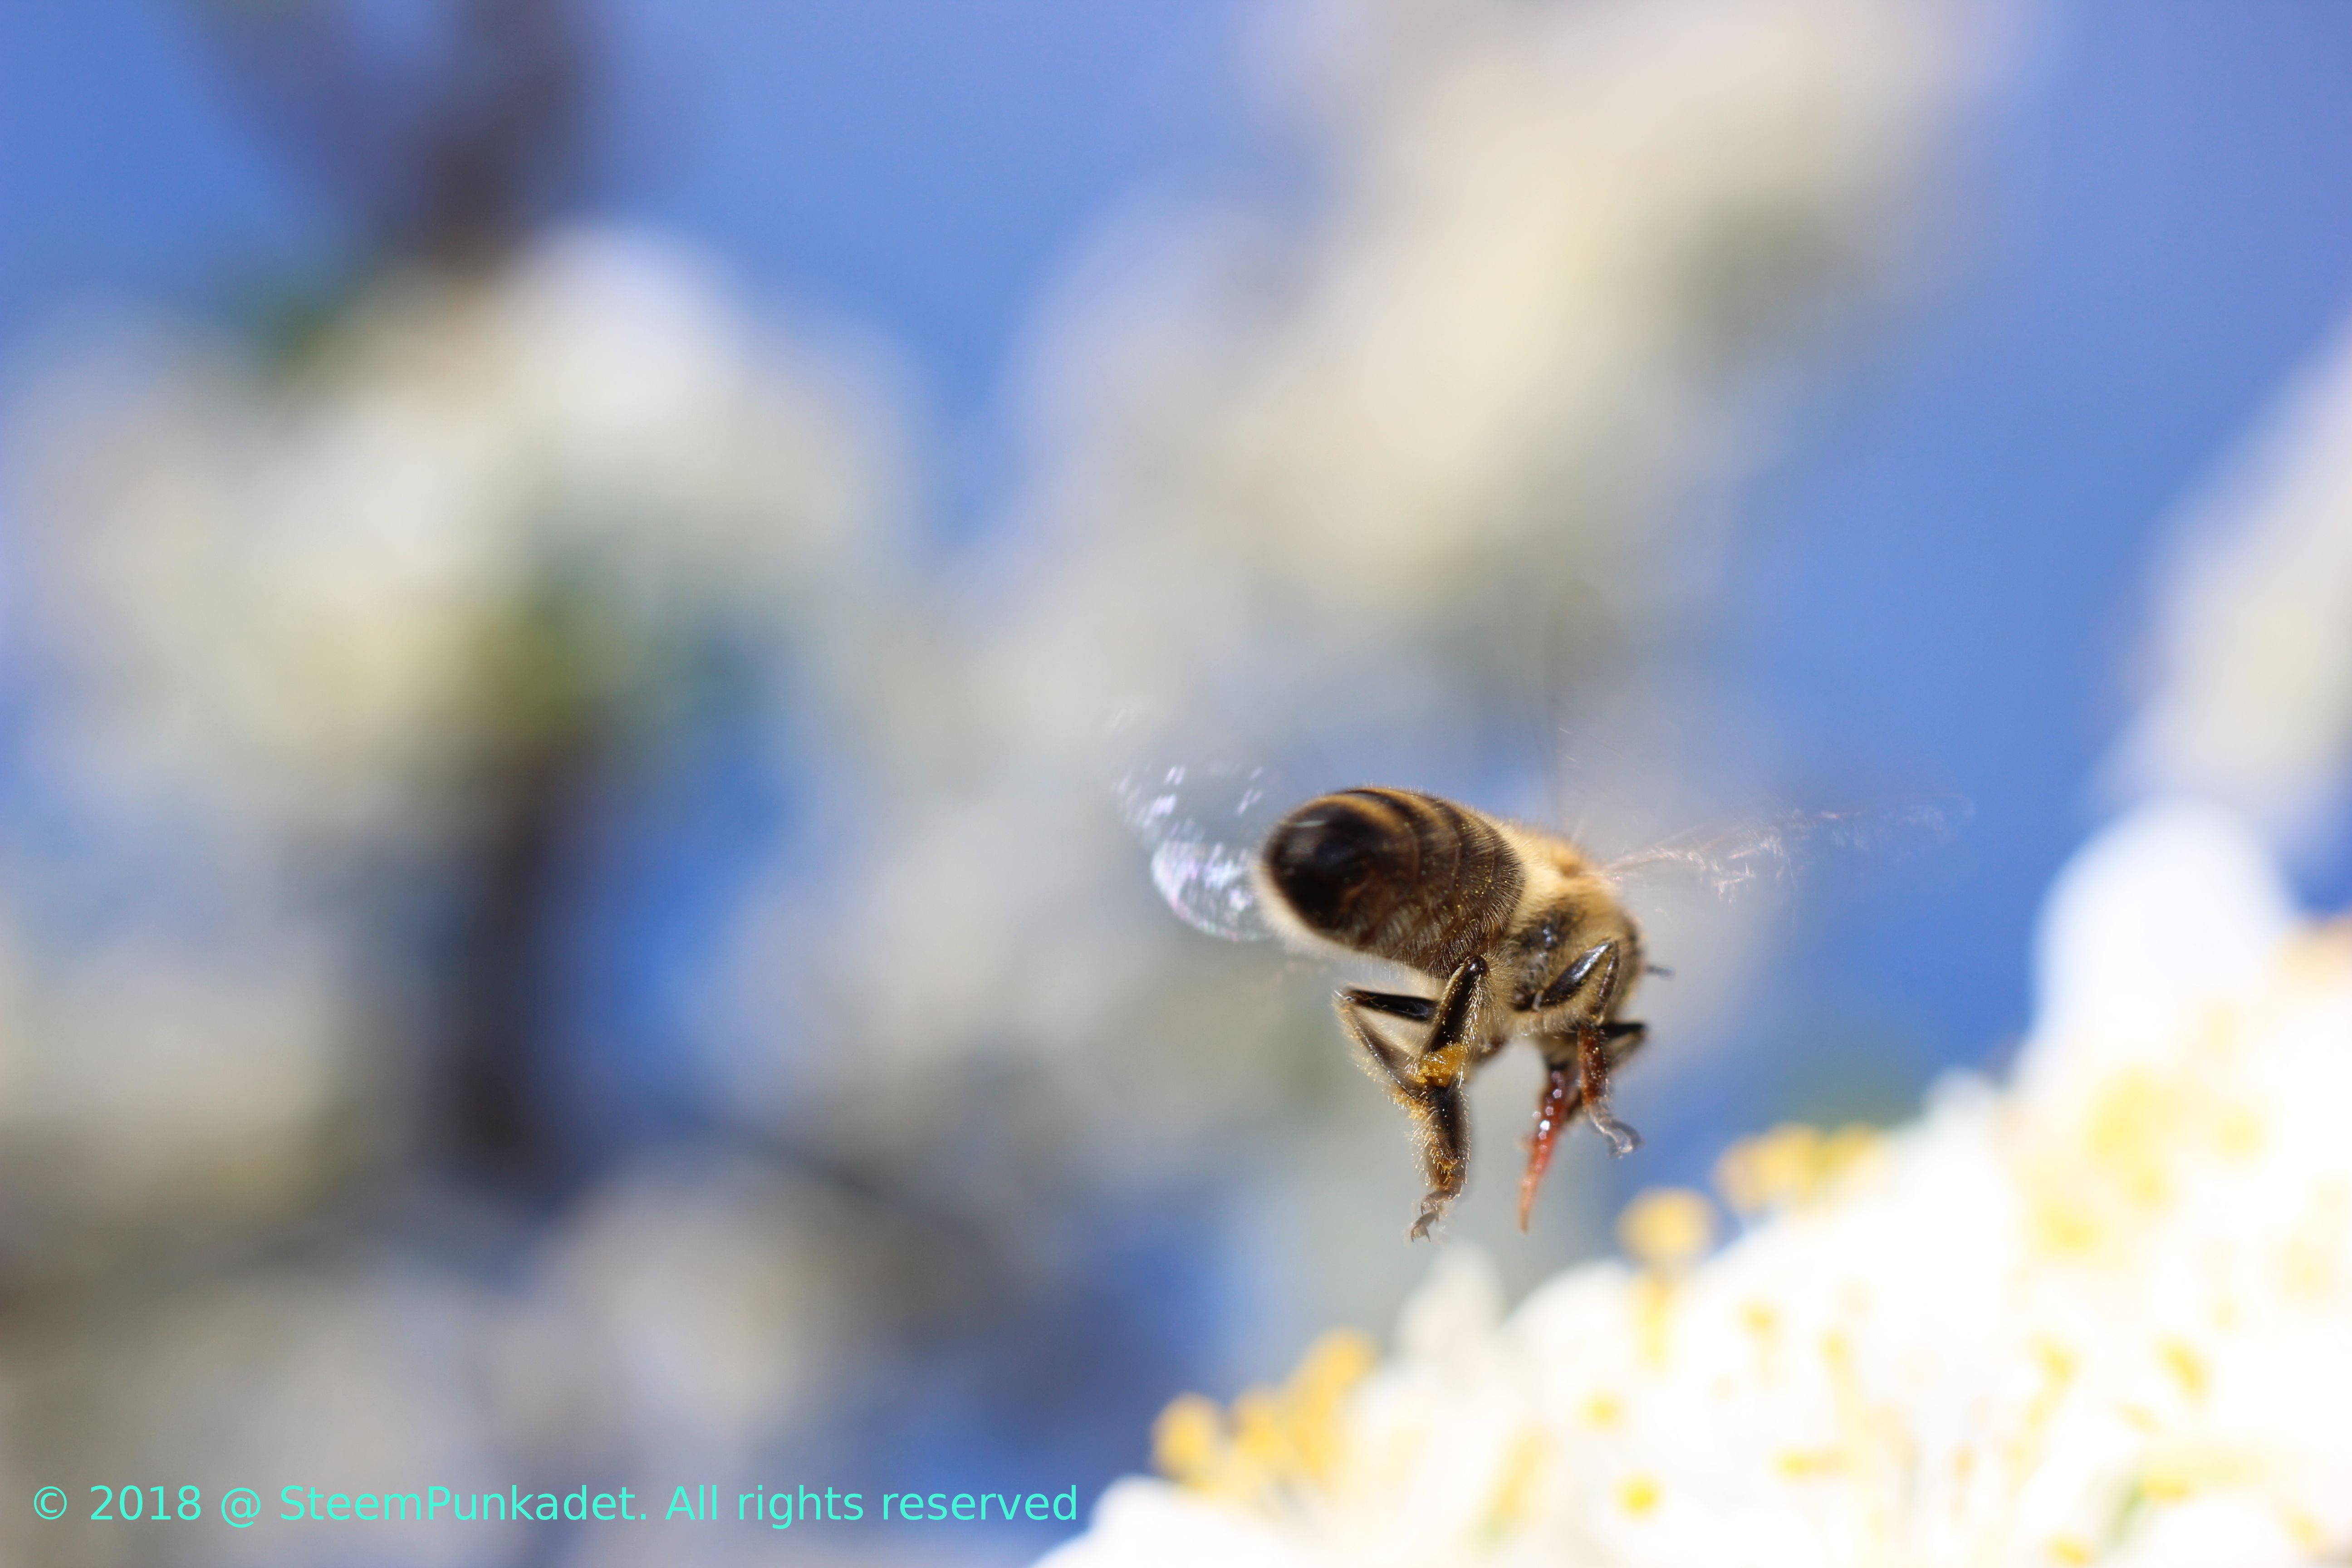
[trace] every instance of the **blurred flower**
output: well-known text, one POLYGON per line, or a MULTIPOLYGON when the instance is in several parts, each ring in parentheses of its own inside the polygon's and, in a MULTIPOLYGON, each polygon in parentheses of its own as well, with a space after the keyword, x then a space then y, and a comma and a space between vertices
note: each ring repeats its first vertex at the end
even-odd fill
MULTIPOLYGON (((875 604, 896 569, 884 403, 855 356, 763 328, 690 253, 628 234, 582 232, 550 237, 485 271, 393 273, 288 360, 263 363, 183 324, 126 325, 59 358, 12 410, 12 651, 30 705, 13 764, 37 829, 13 836, 17 985, 0 1048, 0 1128, 40 1174, 15 1189, 17 1239, 51 1206, 121 1210, 267 1209, 304 1183, 344 1175, 405 1139, 435 1087, 419 1057, 541 1052, 539 1015, 514 998, 540 985, 569 863, 547 844, 570 829, 587 788, 718 710, 762 734, 782 713, 847 753, 875 604), (453 909, 459 973, 419 982, 418 909, 453 909)), ((441 1071, 489 1107, 457 1138, 512 1135, 513 1102, 548 1093, 530 1068, 462 1062, 441 1071)))
MULTIPOLYGON (((49 1463, 192 1476, 191 1463, 336 1486, 563 1480, 685 1465, 721 1471, 807 1436, 835 1373, 893 1325, 868 1266, 889 1247, 823 1183, 791 1181, 768 1159, 622 1158, 561 1192, 450 1189, 457 1079, 504 1075, 498 1105, 557 1122, 570 1112, 543 1002, 583 880, 578 824, 681 734, 730 726, 766 746, 785 728, 830 755, 851 756, 876 616, 901 584, 884 390, 852 352, 761 324, 690 252, 625 233, 550 236, 488 267, 387 275, 289 358, 263 361, 184 324, 149 321, 68 344, 10 409, 11 787, 0 834, 0 1281, 6 1283, 11 1440, 49 1463)), ((416 1562, 507 1562, 510 1534, 421 1529, 398 1548, 416 1562)), ((310 1562, 315 1542, 221 1551, 310 1562)))
POLYGON ((47 1252, 70 1257, 108 1234, 138 1247, 198 1233, 225 1215, 286 1219, 316 1197, 320 1173, 344 1173, 375 1151, 390 1128, 336 1129, 335 1114, 374 1079, 345 1058, 376 1037, 349 1014, 351 977, 343 958, 313 931, 247 912, 196 932, 147 921, 79 942, 37 931, 12 931, 8 958, 22 969, 0 1004, 0 1173, 9 1197, 0 1208, 0 1269, 10 1272, 47 1252))
POLYGON ((2298 848, 2340 835, 2352 797, 2352 327, 2347 327, 2305 374, 2282 408, 2189 519, 2161 583, 2153 690, 2116 759, 2118 771, 2135 789, 2192 793, 2234 805, 2298 848))
POLYGON ((2352 1431, 2337 1415, 2352 1394, 2352 1149, 2339 1125, 2352 1086, 2352 931, 2296 929, 2262 854, 2227 817, 2170 806, 2131 817, 2082 852, 2053 891, 2042 941, 2042 1013, 2008 1091, 1960 1080, 1938 1092, 1924 1120, 1843 1164, 1807 1159, 1805 1179, 1742 1186, 1770 1213, 1710 1261, 1682 1270, 1703 1213, 1694 1194, 1649 1201, 1627 1224, 1646 1267, 1591 1264, 1554 1279, 1507 1317, 1483 1258, 1455 1250, 1406 1311, 1394 1358, 1339 1395, 1318 1350, 1291 1392, 1244 1396, 1229 1415, 1180 1401, 1161 1425, 1159 1451, 1177 1482, 1127 1480, 1106 1496, 1088 1535, 1047 1560, 1056 1568, 1214 1560, 1234 1564, 1530 1563, 2322 1563, 2352 1552, 2352 1431))
MULTIPOLYGON (((1664 5, 1390 1, 1377 5, 1293 7, 1292 73, 1323 108, 1315 136, 1328 184, 1304 223, 1207 217, 1191 241, 1148 230, 1144 237, 1215 270, 1176 287, 1107 258, 1085 343, 1067 340, 1046 392, 1066 494, 1050 499, 1076 531, 1112 530, 1211 550, 1227 569, 1251 570, 1341 647, 1373 640, 1361 615, 1412 634, 1485 607, 1498 559, 1550 581, 1570 569, 1614 585, 1629 569, 1630 536, 1656 525, 1725 455, 1739 380, 1890 258, 1897 216, 1950 87, 1960 9, 1937 4, 1894 10, 1841 0, 1679 0, 1664 5)), ((1162 601, 1188 620, 1195 601, 1162 601)))
POLYGON ((856 380, 757 327, 689 254, 632 235, 578 233, 549 238, 488 274, 402 273, 368 293, 292 363, 266 366, 183 327, 130 332, 44 382, 17 419, 27 653, 56 685, 56 743, 82 791, 216 832, 318 837, 415 832, 487 732, 547 721, 549 705, 574 700, 547 680, 624 683, 593 698, 653 700, 692 668, 690 637, 723 628, 751 641, 845 641, 844 583, 885 549, 882 426, 859 408, 856 380), (573 637, 552 665, 513 646, 551 634, 573 637))
MULTIPOLYGON (((736 1475, 791 1442, 821 1442, 826 1385, 890 1320, 869 1264, 879 1249, 831 1194, 746 1162, 684 1157, 625 1168, 544 1233, 522 1232, 507 1217, 456 1206, 404 1215, 397 1233, 367 1215, 324 1226, 272 1256, 114 1298, 96 1323, 72 1313, 18 1308, 0 1369, 20 1459, 45 1472, 64 1465, 99 1474, 156 1473, 218 1488, 255 1477, 274 1519, 281 1484, 340 1490, 632 1488, 666 1504, 668 1477, 736 1475), (499 1259, 488 1270, 467 1263, 484 1252, 499 1259)), ((65 1563, 303 1563, 323 1560, 315 1539, 267 1531, 189 1542, 149 1540, 65 1563)), ((455 1529, 440 1521, 387 1526, 383 1550, 419 1564, 510 1563, 525 1526, 455 1529)))

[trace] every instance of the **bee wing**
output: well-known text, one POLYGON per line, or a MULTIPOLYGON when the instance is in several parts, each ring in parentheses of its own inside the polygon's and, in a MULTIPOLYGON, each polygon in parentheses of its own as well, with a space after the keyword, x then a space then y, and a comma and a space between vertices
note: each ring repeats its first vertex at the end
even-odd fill
POLYGON ((1148 851, 1152 881, 1171 908, 1195 929, 1228 941, 1256 941, 1274 937, 1252 883, 1251 871, 1265 831, 1274 822, 1272 783, 1265 769, 1212 763, 1174 764, 1123 776, 1117 790, 1122 818, 1148 851))
POLYGON ((1113 721, 1112 739, 1132 759, 1116 773, 1113 789, 1121 818, 1147 852, 1152 880, 1171 910, 1198 931, 1229 941, 1271 940, 1276 934, 1259 904, 1251 874, 1260 847, 1289 797, 1269 766, 1213 760, 1165 760, 1171 728, 1128 711, 1113 721))
POLYGON ((1735 829, 1686 833, 1605 864, 1602 874, 1619 884, 1661 875, 1696 881, 1719 898, 1735 900, 1770 894, 1791 884, 1826 862, 1853 860, 1889 865, 1950 844, 1973 815, 1972 805, 1959 796, 1942 796, 1857 809, 1795 813, 1735 829))

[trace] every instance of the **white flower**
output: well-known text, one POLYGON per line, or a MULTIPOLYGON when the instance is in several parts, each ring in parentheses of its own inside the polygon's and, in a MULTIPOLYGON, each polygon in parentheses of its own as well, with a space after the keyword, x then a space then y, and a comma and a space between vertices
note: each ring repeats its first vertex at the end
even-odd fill
POLYGON ((1785 1129, 1735 1149, 1722 1173, 1727 1192, 1770 1211, 1712 1259, 1691 1265, 1695 1194, 1650 1197, 1629 1215, 1628 1241, 1647 1266, 1586 1265, 1540 1289, 1507 1319, 1482 1259, 1452 1254, 1407 1312, 1395 1357, 1355 1384, 1366 1352, 1327 1344, 1286 1392, 1245 1396, 1228 1415, 1182 1401, 1162 1420, 1159 1448, 1176 1481, 1126 1480, 1106 1496, 1089 1534, 1048 1559, 1055 1568, 1198 1562, 1204 1552, 1264 1564, 1611 1563, 1801 1565, 2324 1563, 2352 1551, 2352 1147, 2341 1121, 2352 1096, 2352 931, 2294 929, 2258 849, 2224 817, 2172 806, 2133 816, 2081 853, 2050 900, 2041 1018, 2010 1089, 1958 1079, 1938 1092, 1920 1122, 1878 1139, 1785 1129))
POLYGON ((1557 576, 1544 552, 1580 552, 1581 571, 1612 580, 1626 570, 1626 544, 1726 456, 1735 378, 1832 294, 1887 258, 1889 216, 1916 180, 1923 144, 1948 100, 1958 6, 1858 5, 1853 0, 1697 0, 1588 5, 1396 1, 1326 9, 1308 68, 1328 79, 1329 191, 1300 231, 1255 237, 1234 216, 1160 252, 1250 247, 1218 285, 1154 289, 1120 272, 1057 368, 1066 506, 1089 531, 1108 517, 1132 531, 1179 531, 1284 585, 1290 613, 1327 616, 1343 641, 1372 640, 1347 623, 1370 612, 1415 624, 1483 604, 1495 549, 1527 549, 1515 571, 1557 576))
MULTIPOLYGON (((322 1150, 320 1124, 352 1090, 347 1049, 370 1039, 348 1014, 351 982, 341 954, 313 929, 248 908, 217 909, 200 932, 152 921, 93 940, 58 940, 15 914, 0 936, 0 1144, 19 1161, 10 1202, 26 1234, 42 1238, 79 1233, 153 1235, 216 1220, 223 1213, 278 1216, 311 1200, 334 1158, 322 1150)), ((346 1138, 341 1158, 364 1147, 346 1138)))
POLYGON ((110 351, 83 353, 37 386, 10 433, 22 449, 28 650, 57 683, 60 711, 47 739, 84 801, 120 801, 135 816, 184 806, 207 835, 233 827, 268 842, 293 833, 413 831, 425 799, 487 728, 522 722, 493 662, 519 623, 570 595, 586 625, 582 679, 607 666, 657 687, 665 637, 718 623, 771 641, 856 626, 841 592, 879 549, 884 439, 853 378, 753 321, 688 252, 622 233, 575 233, 550 237, 486 277, 400 276, 367 295, 299 361, 264 367, 180 324, 121 334, 110 351))
POLYGON ((152 323, 75 345, 10 410, 9 640, 35 699, 16 757, 26 790, 64 821, 18 846, 0 907, 0 1135, 41 1152, 17 1198, 41 1215, 275 1212, 349 1160, 373 1158, 323 1129, 339 1111, 403 1102, 413 1089, 380 1065, 416 1020, 384 1005, 385 931, 320 889, 360 864, 373 891, 417 844, 441 850, 474 824, 467 786, 565 702, 614 731, 672 701, 714 641, 774 674, 805 644, 823 647, 795 689, 811 730, 861 707, 863 616, 887 570, 882 422, 835 361, 760 325, 688 252, 623 233, 550 236, 487 275, 389 278, 297 358, 265 365, 183 323, 152 323), (59 904, 105 912, 57 920, 59 904))

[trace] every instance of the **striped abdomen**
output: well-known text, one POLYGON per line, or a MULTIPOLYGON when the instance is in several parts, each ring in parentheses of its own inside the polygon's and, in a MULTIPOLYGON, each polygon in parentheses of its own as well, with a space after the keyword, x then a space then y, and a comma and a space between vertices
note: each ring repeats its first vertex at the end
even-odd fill
POLYGON ((1525 882, 1516 855, 1494 825, 1482 816, 1433 795, 1385 788, 1360 788, 1318 797, 1288 815, 1269 835, 1261 856, 1261 878, 1287 910, 1313 934, 1345 947, 1442 975, 1492 943, 1514 913, 1525 882))

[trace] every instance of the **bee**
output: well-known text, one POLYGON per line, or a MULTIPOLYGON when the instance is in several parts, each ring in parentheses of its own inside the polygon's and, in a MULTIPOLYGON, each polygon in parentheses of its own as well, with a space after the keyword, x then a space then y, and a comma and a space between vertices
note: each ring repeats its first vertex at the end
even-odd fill
POLYGON ((1266 837, 1249 871, 1255 900, 1274 931, 1299 948, 1384 960, 1427 982, 1426 993, 1341 987, 1334 1004, 1360 1064, 1410 1117, 1428 1187, 1410 1235, 1425 1237, 1465 1187, 1470 1147, 1465 1090, 1472 1075, 1516 1038, 1530 1041, 1546 1065, 1517 1209, 1523 1231, 1559 1138, 1580 1113, 1620 1156, 1638 1147, 1639 1136, 1609 1109, 1612 1075, 1645 1043, 1646 1026, 1622 1016, 1648 968, 1641 930, 1601 867, 1568 839, 1420 792, 1366 786, 1318 796, 1285 816, 1266 837))
POLYGON ((1648 961, 1642 928, 1620 894, 1622 878, 1657 868, 1693 876, 1722 900, 1787 882, 1800 861, 1822 851, 1884 856, 1943 843, 1971 813, 1967 801, 1950 796, 1866 810, 1797 813, 1720 833, 1684 835, 1603 863, 1565 837, 1422 792, 1368 786, 1316 796, 1258 830, 1279 788, 1265 769, 1215 766, 1137 769, 1118 782, 1122 816, 1150 852, 1151 877, 1171 910, 1197 930, 1234 942, 1275 938, 1310 953, 1383 961, 1400 972, 1396 989, 1339 988, 1334 1009, 1358 1061, 1409 1116, 1428 1187, 1409 1234, 1425 1238, 1466 1186, 1470 1141, 1465 1093, 1473 1076, 1514 1040, 1528 1039, 1545 1064, 1517 1208, 1523 1231, 1559 1142, 1580 1117, 1622 1157, 1639 1146, 1639 1136, 1611 1110, 1614 1076, 1647 1040, 1646 1026, 1625 1016, 1644 976, 1669 973, 1648 961))

